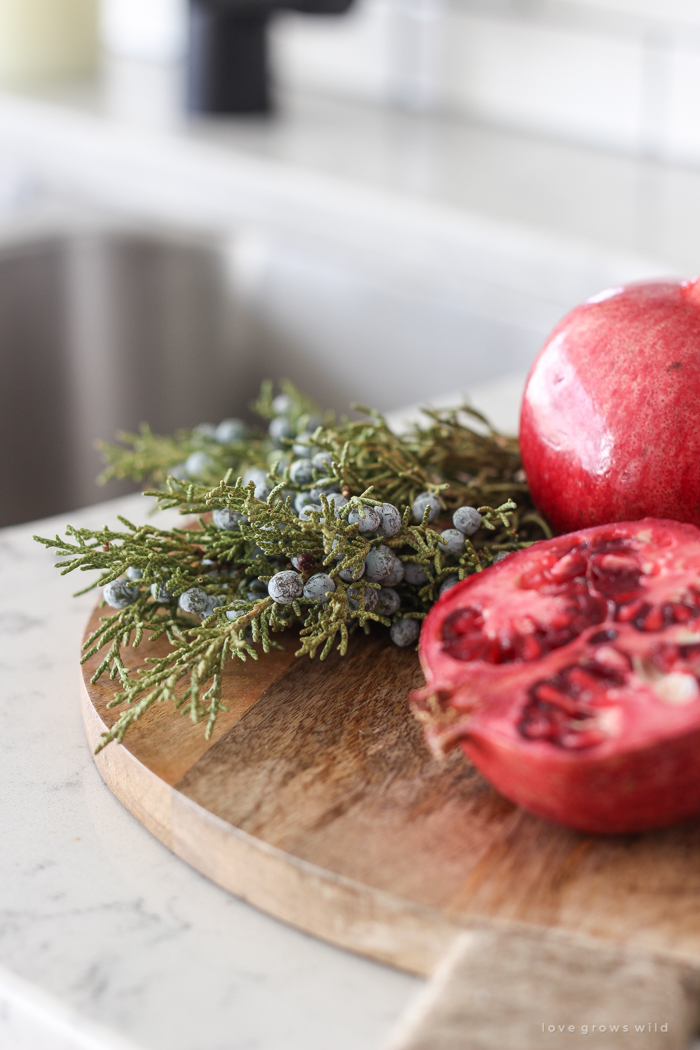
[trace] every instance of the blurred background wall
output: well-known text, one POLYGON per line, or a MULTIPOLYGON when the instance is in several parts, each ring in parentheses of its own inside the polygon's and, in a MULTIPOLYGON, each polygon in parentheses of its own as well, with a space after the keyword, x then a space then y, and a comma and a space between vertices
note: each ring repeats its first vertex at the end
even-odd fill
POLYGON ((410 107, 443 110, 499 124, 660 158, 700 161, 700 5, 693 0, 360 0, 347 25, 306 23, 298 16, 286 16, 276 31, 282 81, 388 103, 398 101, 410 107))
POLYGON ((97 55, 97 25, 98 13, 94 0, 0 0, 0 83, 19 83, 84 74, 94 69, 97 55))
MULTIPOLYGON (((384 105, 397 105, 426 112, 445 112, 516 128, 663 159, 700 162, 700 5, 694 0, 358 0, 344 19, 311 17, 291 12, 278 13, 273 31, 276 78, 281 89, 304 89, 384 105)), ((103 42, 112 53, 166 62, 184 53, 184 0, 101 0, 103 42)))
POLYGON ((569 307, 603 287, 659 273, 700 272, 700 4, 693 0, 357 0, 339 16, 274 12, 269 30, 275 108, 271 114, 192 114, 185 106, 188 0, 0 0, 0 450, 1 524, 84 505, 121 490, 93 485, 100 463, 93 442, 148 420, 161 432, 246 412, 262 378, 288 376, 325 406, 342 411, 354 400, 389 411, 469 390, 502 429, 515 430, 523 379, 546 334, 569 307))

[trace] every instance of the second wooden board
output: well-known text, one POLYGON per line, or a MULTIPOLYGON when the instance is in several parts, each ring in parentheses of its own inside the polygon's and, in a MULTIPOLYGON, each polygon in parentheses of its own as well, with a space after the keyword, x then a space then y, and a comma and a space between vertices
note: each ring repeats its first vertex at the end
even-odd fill
MULTIPOLYGON (((577 833, 539 820, 500 797, 458 751, 440 765, 431 758, 407 706, 407 693, 423 681, 415 654, 387 645, 386 637, 354 638, 347 658, 333 654, 326 662, 293 659, 293 649, 229 666, 224 685, 224 712, 211 741, 181 714, 164 705, 150 711, 128 734, 123 745, 111 744, 95 758, 104 779, 126 806, 174 852, 225 888, 274 915, 324 939, 416 973, 429 973, 463 927, 487 924, 566 931, 694 962, 700 961, 700 821, 645 835, 604 838, 577 833)), ((96 659, 84 667, 84 717, 91 746, 118 715, 106 706, 118 687, 107 680, 89 685, 96 659)), ((163 641, 124 654, 132 665, 162 650, 163 641)), ((96 611, 87 629, 93 630, 99 619, 96 611)))

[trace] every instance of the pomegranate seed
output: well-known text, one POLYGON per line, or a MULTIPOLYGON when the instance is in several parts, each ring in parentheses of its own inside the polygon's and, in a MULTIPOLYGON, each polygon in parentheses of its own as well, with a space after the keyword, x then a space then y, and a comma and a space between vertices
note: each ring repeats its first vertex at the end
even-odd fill
POLYGON ((652 653, 650 657, 653 666, 662 673, 669 673, 677 663, 680 653, 677 647, 669 644, 658 646, 652 653))
POLYGON ((558 728, 552 721, 542 714, 537 714, 527 721, 523 722, 520 728, 521 733, 529 739, 551 740, 556 738, 558 734, 558 728))
POLYGON ((573 579, 586 573, 587 563, 580 549, 575 548, 552 566, 549 572, 553 579, 564 581, 573 579))
POLYGON ((543 649, 542 645, 538 642, 537 638, 531 633, 520 638, 517 647, 519 658, 525 661, 531 661, 537 659, 542 655, 543 649))
POLYGON ((492 655, 492 647, 484 636, 478 633, 459 637, 446 641, 444 648, 449 655, 458 660, 469 661, 484 659, 495 663, 500 662, 497 658, 489 660, 489 656, 492 655))
POLYGON ((597 650, 595 654, 595 661, 606 669, 614 671, 624 675, 630 671, 631 667, 629 659, 626 655, 612 646, 606 645, 597 650))
POLYGON ((585 730, 575 731, 562 736, 559 741, 562 747, 569 749, 581 749, 595 746, 601 743, 606 739, 605 735, 598 730, 589 729, 585 730))
POLYGON ((589 640, 589 644, 598 645, 611 641, 614 641, 618 636, 619 632, 613 629, 607 629, 595 633, 589 640))
POLYGON ((633 626, 638 630, 643 631, 654 631, 659 630, 665 626, 662 609, 658 607, 653 608, 648 604, 645 603, 642 607, 637 615, 632 621, 633 626))
POLYGON ((603 571, 613 574, 624 574, 639 573, 640 569, 639 563, 637 559, 631 555, 613 554, 605 554, 599 558, 598 564, 603 571))
POLYGON ((623 605, 617 608, 615 619, 620 622, 624 623, 633 620, 634 618, 646 604, 642 599, 639 599, 623 605))
POLYGON ((566 681, 568 686, 577 697, 585 697, 587 700, 601 690, 601 681, 589 672, 591 671, 579 666, 574 666, 569 668, 565 671, 566 681))
POLYGON ((459 610, 447 617, 443 626, 442 633, 443 639, 447 640, 459 637, 480 630, 483 625, 483 619, 480 611, 472 608, 467 608, 463 610, 459 610))
POLYGON ((534 687, 533 692, 535 698, 538 702, 550 704, 560 709, 569 715, 574 716, 580 714, 580 705, 570 697, 547 682, 543 682, 534 687))

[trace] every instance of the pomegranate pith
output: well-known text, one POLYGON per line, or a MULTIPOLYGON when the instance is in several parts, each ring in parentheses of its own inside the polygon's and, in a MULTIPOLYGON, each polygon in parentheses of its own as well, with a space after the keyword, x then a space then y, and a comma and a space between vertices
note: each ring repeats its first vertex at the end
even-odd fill
POLYGON ((700 813, 700 529, 675 522, 648 519, 587 529, 533 545, 449 590, 427 616, 418 648, 427 684, 411 698, 432 751, 439 756, 458 744, 502 794, 541 816, 585 831, 609 833, 640 831, 664 826, 700 813))
POLYGON ((664 281, 647 282, 614 289, 576 307, 554 329, 531 370, 522 404, 520 434, 522 460, 533 499, 557 533, 589 526, 650 516, 700 523, 700 318, 700 279, 694 282, 664 281))

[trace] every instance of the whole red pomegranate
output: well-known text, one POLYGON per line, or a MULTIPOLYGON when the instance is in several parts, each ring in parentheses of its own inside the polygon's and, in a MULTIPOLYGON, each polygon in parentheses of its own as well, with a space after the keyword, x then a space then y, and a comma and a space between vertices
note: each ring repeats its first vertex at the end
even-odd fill
POLYGON ((700 524, 700 279, 692 282, 660 281, 635 284, 601 293, 570 312, 553 331, 531 370, 523 400, 520 429, 522 460, 534 501, 558 533, 591 525, 655 516, 700 524))
POLYGON ((670 521, 647 519, 588 529, 534 544, 448 590, 425 619, 418 650, 428 685, 412 695, 412 705, 434 754, 440 755, 459 744, 485 776, 505 796, 541 816, 588 832, 634 832, 661 827, 700 813, 700 529, 670 521))

